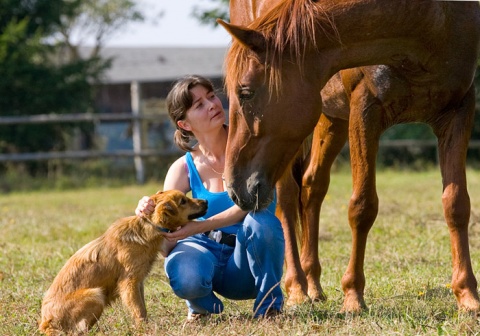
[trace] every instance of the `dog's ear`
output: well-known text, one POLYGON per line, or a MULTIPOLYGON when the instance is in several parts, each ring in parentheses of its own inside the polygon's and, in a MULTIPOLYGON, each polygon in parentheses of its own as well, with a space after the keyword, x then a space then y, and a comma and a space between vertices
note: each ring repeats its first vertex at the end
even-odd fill
POLYGON ((173 201, 167 201, 165 202, 161 202, 157 204, 154 211, 151 216, 151 222, 156 225, 167 228, 171 225, 172 220, 177 216, 178 210, 173 201))

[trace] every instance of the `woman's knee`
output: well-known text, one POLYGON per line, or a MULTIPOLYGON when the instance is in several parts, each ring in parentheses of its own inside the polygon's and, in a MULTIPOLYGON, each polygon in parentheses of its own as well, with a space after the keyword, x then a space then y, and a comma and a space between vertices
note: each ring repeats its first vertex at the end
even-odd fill
POLYGON ((176 247, 169 256, 165 259, 165 271, 171 286, 176 295, 182 298, 187 299, 205 296, 212 290, 212 285, 214 270, 214 258, 209 252, 198 247, 183 244, 176 247))
POLYGON ((190 267, 186 268, 178 267, 175 270, 167 266, 166 272, 169 279, 171 288, 178 297, 185 299, 192 299, 208 295, 212 290, 212 282, 211 277, 207 277, 200 268, 194 268, 190 267))

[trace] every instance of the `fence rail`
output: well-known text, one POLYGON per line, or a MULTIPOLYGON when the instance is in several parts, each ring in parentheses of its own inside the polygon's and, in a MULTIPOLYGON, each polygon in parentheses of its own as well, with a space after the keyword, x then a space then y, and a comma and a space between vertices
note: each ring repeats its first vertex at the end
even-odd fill
POLYGON ((150 114, 133 115, 132 113, 101 113, 97 114, 91 113, 80 113, 76 114, 45 114, 26 116, 14 116, 0 117, 0 125, 30 124, 58 123, 67 122, 89 122, 112 121, 126 121, 149 120, 154 120, 158 118, 158 115, 150 114))
POLYGON ((132 132, 133 150, 121 150, 109 151, 87 150, 74 151, 52 152, 18 153, 0 154, 0 162, 14 162, 37 161, 57 159, 79 159, 125 157, 132 157, 134 161, 137 182, 142 184, 145 180, 145 172, 143 158, 151 156, 169 156, 181 154, 179 150, 172 149, 156 150, 144 149, 142 141, 144 131, 141 122, 147 120, 158 120, 159 115, 151 114, 141 114, 138 109, 130 113, 103 113, 95 114, 91 113, 71 114, 45 114, 25 116, 8 116, 0 117, 0 125, 36 124, 57 123, 72 123, 87 122, 100 123, 103 121, 128 121, 133 123, 132 132))
POLYGON ((82 159, 99 158, 130 157, 169 156, 181 153, 177 150, 144 150, 137 152, 130 150, 102 151, 86 150, 84 151, 74 151, 52 152, 22 153, 4 154, 0 154, 0 162, 14 162, 37 161, 41 161, 57 159, 82 159))

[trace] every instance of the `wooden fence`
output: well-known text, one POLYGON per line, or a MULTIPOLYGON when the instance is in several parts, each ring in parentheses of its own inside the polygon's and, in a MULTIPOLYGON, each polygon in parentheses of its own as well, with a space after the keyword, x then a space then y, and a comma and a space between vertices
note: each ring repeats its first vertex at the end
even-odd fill
MULTIPOLYGON (((138 105, 132 104, 132 113, 106 113, 94 114, 90 113, 59 115, 57 114, 49 114, 15 117, 0 117, 0 125, 37 124, 49 123, 78 122, 89 122, 96 123, 116 121, 126 121, 132 123, 132 130, 133 150, 120 150, 108 151, 88 150, 57 152, 23 153, 0 154, 0 162, 11 162, 34 161, 57 159, 80 159, 99 158, 132 157, 134 162, 137 183, 144 183, 145 179, 145 171, 144 158, 152 156, 164 156, 181 155, 180 151, 175 149, 165 150, 158 150, 144 149, 143 138, 144 129, 141 125, 142 121, 149 120, 157 120, 159 115, 140 113, 138 105)), ((434 140, 427 141, 411 140, 384 140, 380 142, 380 148, 436 148, 437 142, 434 140)), ((480 141, 471 141, 469 145, 470 149, 480 149, 480 141)))
POLYGON ((0 125, 36 124, 55 123, 89 122, 96 123, 116 121, 126 121, 132 123, 132 132, 133 150, 125 150, 103 151, 93 150, 53 152, 22 153, 0 154, 0 162, 11 162, 32 161, 58 159, 78 159, 116 157, 133 157, 137 183, 145 183, 145 169, 144 158, 150 156, 170 156, 182 153, 178 150, 173 149, 167 150, 156 150, 144 149, 143 138, 144 140, 144 129, 142 126, 142 121, 149 120, 158 120, 159 115, 151 114, 143 114, 140 107, 140 96, 138 82, 131 83, 131 113, 102 113, 96 114, 92 113, 70 114, 61 115, 59 114, 45 114, 25 116, 8 116, 0 117, 0 125))

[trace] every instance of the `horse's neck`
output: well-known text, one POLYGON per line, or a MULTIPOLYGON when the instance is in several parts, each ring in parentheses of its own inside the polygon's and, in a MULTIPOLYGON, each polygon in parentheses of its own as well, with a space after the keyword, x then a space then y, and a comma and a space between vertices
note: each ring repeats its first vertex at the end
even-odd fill
POLYGON ((236 0, 230 0, 230 23, 237 25, 248 25, 248 23, 252 22, 255 17, 256 9, 255 11, 256 4, 255 0, 244 1, 236 0))
POLYGON ((248 26, 252 22, 277 4, 283 0, 230 0, 230 23, 237 25, 248 26))

